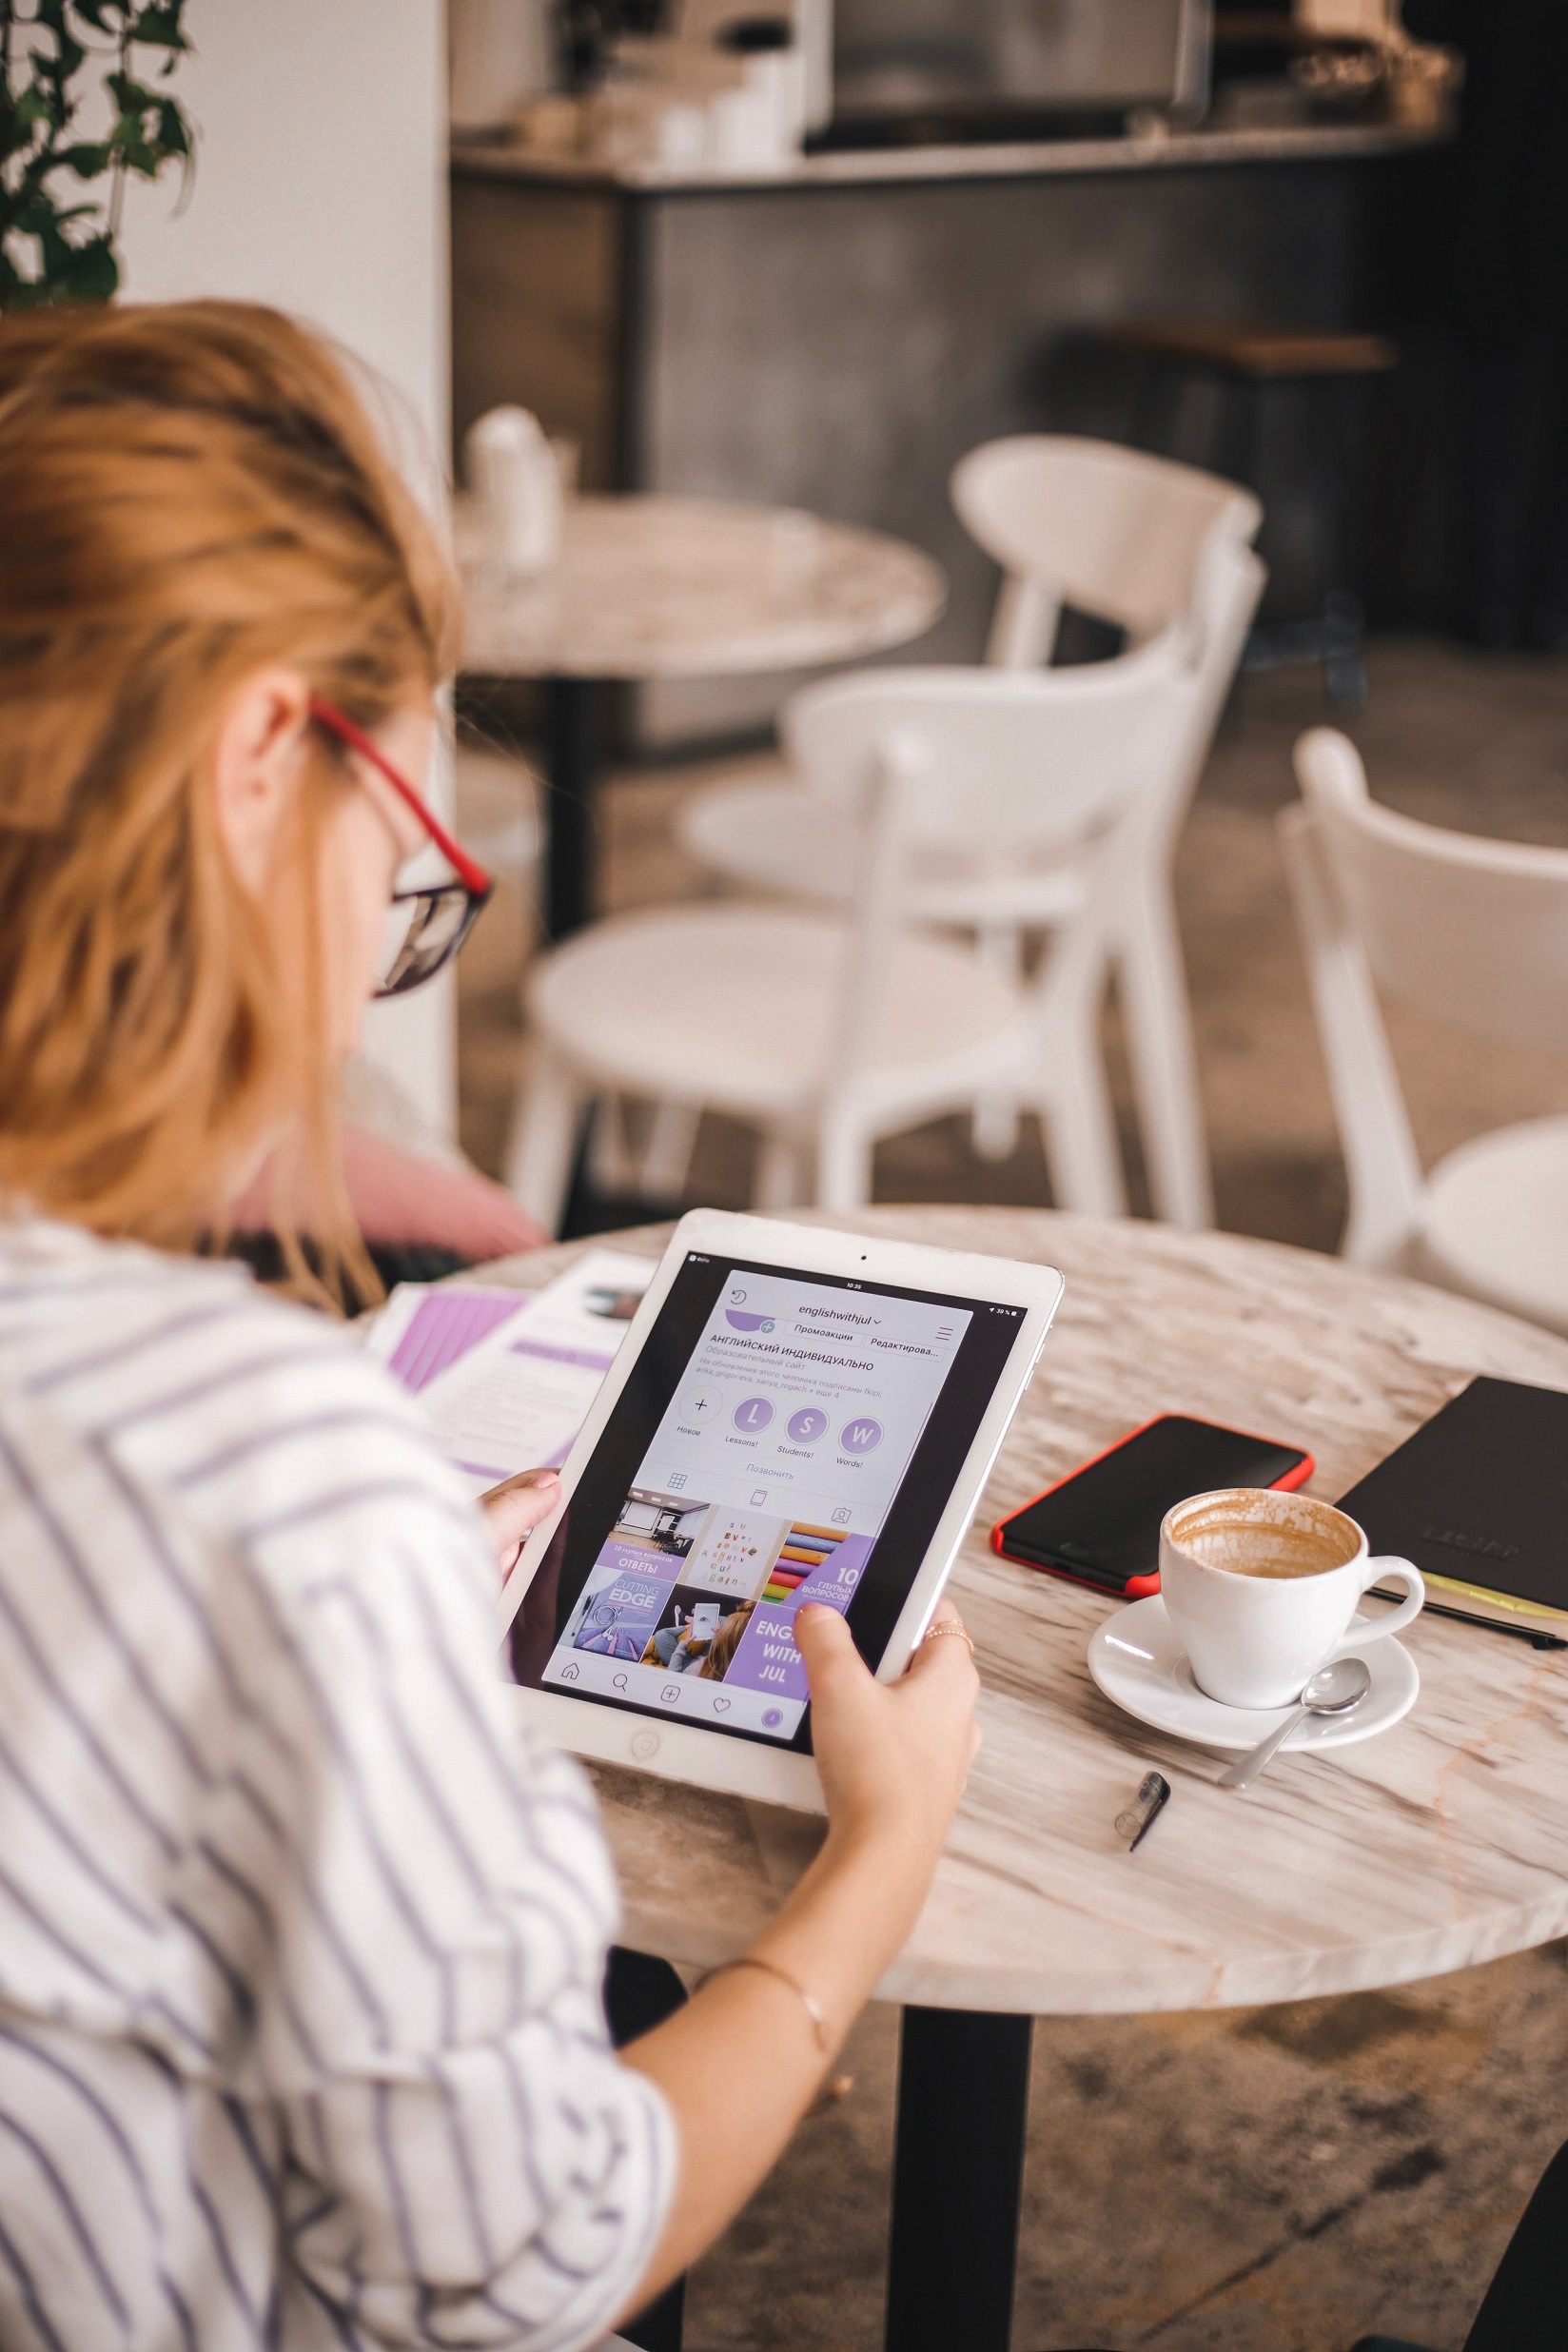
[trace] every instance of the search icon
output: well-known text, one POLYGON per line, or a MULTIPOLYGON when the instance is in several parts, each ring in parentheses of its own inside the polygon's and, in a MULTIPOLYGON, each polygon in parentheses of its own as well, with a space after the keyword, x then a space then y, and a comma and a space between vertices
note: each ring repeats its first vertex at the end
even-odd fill
POLYGON ((616 1673, 612 1679, 613 1687, 624 1693, 628 1686, 628 1679, 625 1672, 616 1673))

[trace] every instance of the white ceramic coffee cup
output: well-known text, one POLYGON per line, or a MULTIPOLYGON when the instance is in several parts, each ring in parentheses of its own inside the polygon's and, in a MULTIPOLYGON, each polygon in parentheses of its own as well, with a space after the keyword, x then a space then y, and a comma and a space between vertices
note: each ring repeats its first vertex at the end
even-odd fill
POLYGON ((1274 1708, 1294 1702, 1310 1674, 1342 1646, 1361 1651, 1370 1642, 1396 1634, 1414 1621, 1426 1593, 1420 1572, 1407 1560, 1370 1557, 1366 1536, 1357 1523, 1332 1506, 1299 1494, 1237 1487, 1190 1498, 1166 1514, 1160 1539, 1161 1592, 1199 1687, 1212 1698, 1235 1707, 1274 1708), (1362 1593, 1385 1578, 1404 1584, 1408 1597, 1398 1608, 1345 1637, 1362 1593))

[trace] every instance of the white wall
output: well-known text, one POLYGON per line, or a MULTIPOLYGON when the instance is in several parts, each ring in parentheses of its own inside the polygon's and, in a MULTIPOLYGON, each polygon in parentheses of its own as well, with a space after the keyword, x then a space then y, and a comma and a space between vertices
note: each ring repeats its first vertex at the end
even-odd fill
MULTIPOLYGON (((445 178, 445 34, 442 0, 190 0, 186 22, 198 52, 181 63, 175 87, 198 128, 197 170, 182 210, 176 179, 128 186, 121 244, 125 296, 145 301, 213 294, 266 301, 324 327, 378 370, 396 394, 394 426, 409 474, 433 508, 443 499, 450 377, 445 178)), ((365 1049, 446 1132, 455 1114, 455 995, 445 980, 401 1003, 371 1008, 365 1049)))

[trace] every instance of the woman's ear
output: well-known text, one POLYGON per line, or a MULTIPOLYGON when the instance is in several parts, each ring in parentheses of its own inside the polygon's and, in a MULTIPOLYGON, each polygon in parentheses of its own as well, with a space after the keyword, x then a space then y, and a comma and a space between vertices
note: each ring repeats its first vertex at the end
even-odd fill
POLYGON ((213 762, 214 809, 220 837, 241 886, 257 896, 265 891, 301 777, 309 718, 309 688, 300 673, 279 666, 255 673, 231 696, 221 720, 213 762))

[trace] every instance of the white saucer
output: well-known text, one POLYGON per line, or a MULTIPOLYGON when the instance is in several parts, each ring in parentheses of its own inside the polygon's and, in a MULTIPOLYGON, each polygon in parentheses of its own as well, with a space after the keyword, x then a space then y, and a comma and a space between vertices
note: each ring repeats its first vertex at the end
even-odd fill
MULTIPOLYGON (((1216 1702, 1197 1687, 1160 1595, 1153 1595, 1127 1605, 1101 1623, 1088 1644, 1088 1668, 1103 1694, 1139 1720, 1185 1739, 1217 1749, 1245 1751, 1260 1743, 1283 1721, 1286 1709, 1237 1709, 1216 1702)), ((1411 1711, 1420 1688, 1418 1666, 1397 1638, 1385 1637, 1366 1644, 1362 1654, 1371 1675, 1371 1688, 1355 1711, 1343 1718, 1308 1717, 1287 1744, 1290 1752, 1336 1748, 1363 1741, 1390 1728, 1411 1711)), ((1374 1621, 1357 1617, 1343 1646, 1352 1650, 1355 1627, 1374 1621)))

